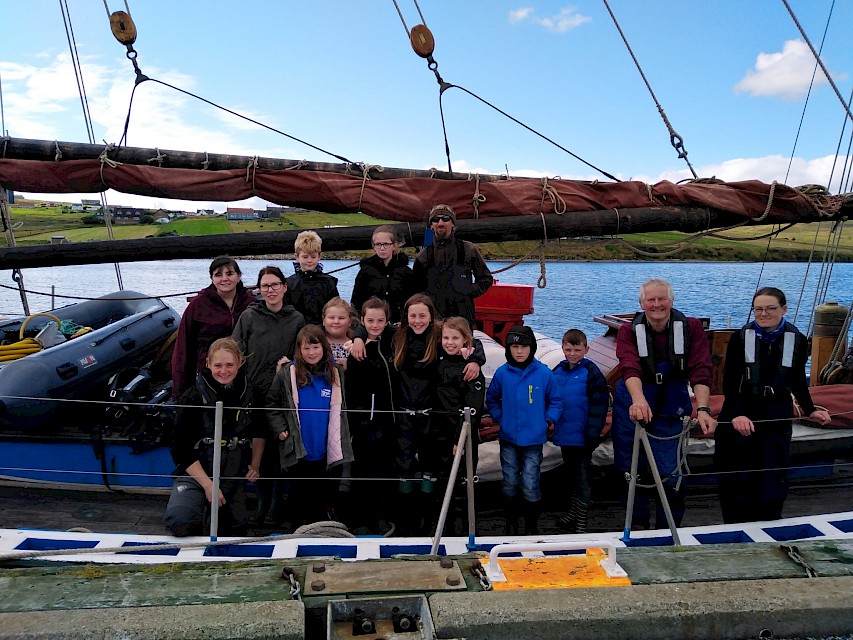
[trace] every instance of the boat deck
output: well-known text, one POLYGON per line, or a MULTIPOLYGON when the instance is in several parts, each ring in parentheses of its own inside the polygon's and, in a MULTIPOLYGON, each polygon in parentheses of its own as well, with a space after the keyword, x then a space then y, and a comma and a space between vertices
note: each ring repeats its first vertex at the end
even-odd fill
MULTIPOLYGON (((165 534, 161 520, 168 498, 166 494, 132 494, 106 491, 67 491, 29 486, 0 486, 0 528, 14 529, 23 528, 58 530, 81 528, 104 533, 165 534)), ((831 476, 820 480, 802 481, 792 484, 783 515, 787 518, 853 510, 853 460, 839 459, 831 476)), ((593 484, 593 501, 589 514, 589 532, 622 531, 624 524, 624 508, 620 505, 618 479, 600 476, 593 484)), ((686 527, 715 525, 723 523, 714 486, 688 486, 686 515, 682 524, 686 527)), ((503 531, 504 523, 500 507, 499 482, 478 484, 477 501, 477 530, 480 535, 500 535, 503 531)), ((543 475, 544 508, 539 527, 543 534, 560 533, 557 521, 564 508, 555 497, 560 495, 561 472, 560 468, 543 475)), ((250 531, 251 534, 266 535, 284 531, 265 527, 250 531)), ((457 520, 458 533, 465 531, 463 522, 457 520)))

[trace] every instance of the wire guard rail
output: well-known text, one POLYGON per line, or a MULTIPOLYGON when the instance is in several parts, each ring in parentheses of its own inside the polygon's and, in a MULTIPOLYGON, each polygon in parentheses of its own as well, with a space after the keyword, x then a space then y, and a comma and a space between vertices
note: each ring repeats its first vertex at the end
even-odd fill
MULTIPOLYGON (((663 489, 663 482, 657 467, 647 432, 639 422, 635 421, 635 430, 625 523, 622 540, 626 542, 630 540, 633 514, 633 500, 638 484, 638 467, 640 446, 645 451, 658 493, 675 545, 681 544, 668 501, 663 489)), ((454 456, 431 549, 433 555, 438 552, 444 527, 446 522, 462 456, 473 449, 472 417, 477 413, 475 409, 467 407, 460 411, 463 421, 454 456)), ((217 497, 222 480, 243 480, 243 477, 223 477, 220 473, 222 438, 222 420, 225 407, 218 401, 214 407, 195 407, 211 409, 215 412, 214 455, 212 496, 217 497)), ((466 455, 466 468, 465 479, 467 503, 468 537, 468 550, 476 549, 475 539, 476 523, 474 489, 476 479, 472 455, 466 455)), ((111 471, 59 470, 13 467, 0 467, 0 471, 39 472, 109 475, 133 477, 153 477, 172 478, 173 474, 136 473, 125 471, 111 471)), ((151 409, 153 405, 143 402, 121 402, 113 400, 86 400, 30 397, 26 396, 0 396, 0 399, 16 399, 39 400, 50 402, 108 405, 133 406, 151 409)), ((217 498, 211 502, 211 514, 210 541, 215 542, 217 538, 219 504, 217 498)), ((398 482, 402 479, 406 480, 419 481, 420 477, 404 478, 394 476, 377 478, 347 478, 351 481, 388 482, 398 482)), ((279 477, 265 477, 261 479, 313 480, 339 482, 341 478, 301 478, 279 477)), ((808 465, 800 468, 819 468, 851 465, 833 463, 808 465)), ((700 476, 736 472, 719 472, 693 473, 688 470, 685 475, 700 476)), ((737 473, 783 470, 776 468, 768 469, 759 468, 747 470, 738 470, 737 473)), ((164 404, 155 406, 170 408, 195 405, 164 404)), ((362 410, 348 409, 350 413, 377 412, 376 410, 362 410)), ((271 408, 251 407, 249 411, 267 411, 271 408)), ((446 413, 424 409, 423 414, 446 413)), ((387 410, 383 413, 407 413, 407 411, 393 411, 387 410)), ((849 411, 832 414, 838 416, 853 413, 849 411)), ((311 411, 326 411, 322 409, 299 409, 311 411)), ((790 418, 794 421, 800 418, 790 418)))

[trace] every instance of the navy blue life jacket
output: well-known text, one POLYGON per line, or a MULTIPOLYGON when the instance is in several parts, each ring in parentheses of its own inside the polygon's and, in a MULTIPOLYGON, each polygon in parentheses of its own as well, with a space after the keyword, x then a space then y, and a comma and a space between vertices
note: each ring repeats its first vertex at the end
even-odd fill
POLYGON ((744 356, 745 370, 742 388, 753 395, 764 396, 775 396, 781 394, 790 393, 793 363, 802 357, 801 351, 805 342, 797 339, 801 332, 791 323, 786 322, 783 328, 782 334, 777 340, 782 340, 781 358, 773 380, 761 379, 762 358, 766 356, 766 352, 760 349, 760 342, 754 327, 754 322, 750 322, 741 329, 741 337, 744 347, 744 356))
POLYGON ((677 380, 686 380, 688 376, 687 365, 687 357, 690 347, 690 335, 687 317, 679 311, 673 308, 666 328, 668 351, 668 371, 664 374, 656 366, 654 358, 654 340, 644 312, 638 312, 631 323, 641 364, 643 376, 643 382, 648 383, 653 382, 659 385, 664 384, 668 379, 677 380))

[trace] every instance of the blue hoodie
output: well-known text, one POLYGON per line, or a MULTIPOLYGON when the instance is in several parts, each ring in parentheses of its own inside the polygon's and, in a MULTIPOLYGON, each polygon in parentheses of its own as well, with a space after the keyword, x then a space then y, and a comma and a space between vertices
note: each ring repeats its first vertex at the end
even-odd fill
POLYGON ((547 423, 555 424, 561 415, 562 405, 558 385, 551 370, 539 361, 534 360, 523 369, 506 363, 497 370, 487 390, 486 401, 492 419, 500 424, 499 439, 518 446, 542 445, 547 441, 547 423))

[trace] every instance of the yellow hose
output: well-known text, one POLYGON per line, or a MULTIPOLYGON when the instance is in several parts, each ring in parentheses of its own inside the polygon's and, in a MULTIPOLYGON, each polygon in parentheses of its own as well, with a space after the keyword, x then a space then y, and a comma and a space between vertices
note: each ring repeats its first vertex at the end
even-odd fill
POLYGON ((40 317, 47 317, 55 321, 59 330, 61 331, 61 321, 58 317, 54 315, 49 313, 40 312, 32 314, 25 319, 22 323, 19 332, 19 339, 23 341, 24 335, 25 327, 33 318, 40 317))

